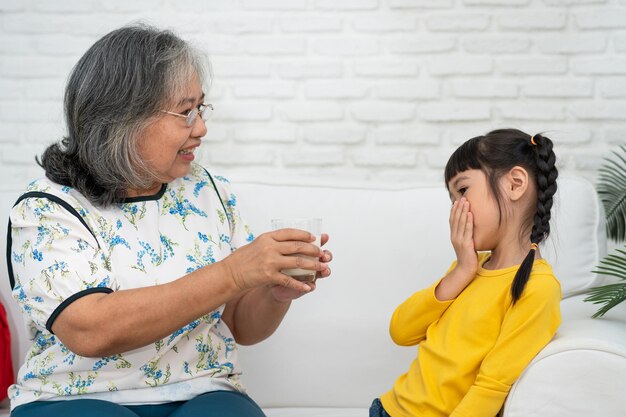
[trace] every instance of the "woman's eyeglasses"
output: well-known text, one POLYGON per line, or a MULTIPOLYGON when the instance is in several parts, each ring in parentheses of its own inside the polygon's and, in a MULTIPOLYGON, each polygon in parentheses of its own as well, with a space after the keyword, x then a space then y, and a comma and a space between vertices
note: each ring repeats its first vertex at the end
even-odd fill
POLYGON ((204 121, 208 121, 211 117, 213 113, 214 108, 212 104, 207 104, 203 103, 189 111, 187 114, 182 114, 164 110, 161 112, 175 116, 181 117, 186 119, 186 123, 187 127, 192 127, 196 121, 198 114, 204 121))

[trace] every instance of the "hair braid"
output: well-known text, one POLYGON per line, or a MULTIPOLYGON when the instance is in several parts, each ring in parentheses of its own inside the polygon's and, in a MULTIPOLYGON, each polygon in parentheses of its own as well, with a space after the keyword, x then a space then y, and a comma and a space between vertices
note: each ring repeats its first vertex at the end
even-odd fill
POLYGON ((530 276, 537 246, 536 245, 545 240, 548 236, 550 232, 550 226, 551 210, 553 203, 553 198, 557 188, 556 180, 558 176, 558 171, 555 165, 556 157, 553 151, 553 144, 550 139, 537 134, 531 138, 532 142, 530 144, 536 160, 536 170, 535 174, 537 189, 537 210, 533 219, 533 225, 530 238, 531 244, 531 249, 521 264, 514 279, 511 290, 513 302, 515 302, 519 299, 530 276))
POLYGON ((534 217, 534 223, 531 235, 531 243, 539 243, 546 239, 550 231, 550 227, 549 223, 551 216, 551 210, 553 203, 553 198, 557 188, 556 181, 558 174, 555 164, 556 157, 553 151, 553 144, 551 140, 536 134, 535 139, 537 143, 536 149, 537 161, 537 170, 536 174, 537 190, 537 211, 534 217))

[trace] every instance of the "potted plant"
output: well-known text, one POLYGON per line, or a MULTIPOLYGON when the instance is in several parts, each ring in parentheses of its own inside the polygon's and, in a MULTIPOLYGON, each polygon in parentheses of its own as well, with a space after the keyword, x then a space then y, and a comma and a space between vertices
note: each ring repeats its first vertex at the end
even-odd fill
MULTIPOLYGON (((607 224, 607 237, 617 243, 623 243, 626 239, 626 145, 622 145, 618 150, 622 152, 613 152, 616 159, 605 158, 605 163, 600 169, 597 191, 605 209, 607 224)), ((626 299, 626 244, 621 249, 617 248, 615 252, 602 259, 599 266, 592 272, 617 278, 617 282, 592 288, 587 292, 588 296, 584 301, 603 305, 592 317, 596 318, 602 316, 611 309, 626 299)))

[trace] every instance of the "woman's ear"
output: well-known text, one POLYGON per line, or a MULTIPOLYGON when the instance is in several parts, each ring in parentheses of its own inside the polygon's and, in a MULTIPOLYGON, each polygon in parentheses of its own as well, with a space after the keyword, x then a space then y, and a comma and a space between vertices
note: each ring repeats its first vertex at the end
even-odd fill
POLYGON ((515 166, 505 175, 506 187, 506 192, 509 196, 512 201, 516 201, 520 199, 526 192, 529 186, 529 175, 526 169, 519 166, 515 166))

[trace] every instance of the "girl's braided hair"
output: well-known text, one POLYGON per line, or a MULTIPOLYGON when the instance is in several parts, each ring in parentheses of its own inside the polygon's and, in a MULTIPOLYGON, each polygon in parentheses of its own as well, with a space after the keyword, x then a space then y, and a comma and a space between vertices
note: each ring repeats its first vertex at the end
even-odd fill
POLYGON ((459 173, 471 169, 481 169, 487 176, 490 187, 498 205, 500 214, 500 224, 502 219, 502 211, 501 194, 498 184, 501 177, 513 167, 518 166, 525 168, 535 181, 537 196, 536 210, 528 222, 528 226, 533 225, 530 234, 531 249, 521 264, 515 276, 511 290, 513 302, 519 300, 531 273, 537 245, 548 237, 550 230, 551 209, 553 205, 553 198, 557 188, 558 171, 555 165, 556 157, 553 151, 553 144, 551 140, 541 134, 531 136, 517 129, 497 129, 483 136, 474 137, 463 144, 452 154, 446 166, 444 175, 446 187, 450 180, 459 173))

